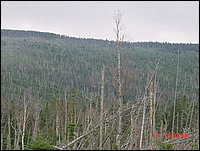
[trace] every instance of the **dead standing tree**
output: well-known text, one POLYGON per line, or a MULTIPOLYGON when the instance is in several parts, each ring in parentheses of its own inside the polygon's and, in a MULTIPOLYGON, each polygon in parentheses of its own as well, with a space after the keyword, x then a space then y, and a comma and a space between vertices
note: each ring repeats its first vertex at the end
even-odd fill
POLYGON ((103 115, 104 111, 103 108, 104 94, 104 72, 105 68, 103 64, 101 75, 101 96, 100 111, 100 146, 99 147, 101 151, 103 148, 103 121, 104 123, 103 118, 104 120, 103 115))
POLYGON ((123 103, 122 96, 122 92, 121 75, 121 64, 120 51, 121 43, 123 42, 124 36, 122 33, 123 27, 121 24, 122 20, 122 15, 120 10, 117 10, 114 16, 115 27, 116 41, 117 58, 117 75, 118 91, 118 121, 118 127, 116 141, 117 146, 120 148, 122 131, 122 109, 123 103))
MULTIPOLYGON (((21 142, 22 146, 22 150, 26 149, 25 148, 25 140, 24 142, 26 128, 26 124, 28 117, 28 113, 29 115, 28 110, 29 101, 30 97, 27 101, 26 96, 26 92, 24 92, 23 107, 23 118, 22 131, 21 142)), ((27 91, 28 93, 30 92, 28 91, 27 91)), ((29 95, 28 95, 29 97, 31 96, 29 95)))
POLYGON ((176 106, 177 92, 178 79, 179 67, 179 52, 178 50, 177 59, 177 64, 176 77, 175 87, 174 98, 173 114, 172 127, 172 135, 174 131, 175 115, 176 110, 175 112, 176 106))

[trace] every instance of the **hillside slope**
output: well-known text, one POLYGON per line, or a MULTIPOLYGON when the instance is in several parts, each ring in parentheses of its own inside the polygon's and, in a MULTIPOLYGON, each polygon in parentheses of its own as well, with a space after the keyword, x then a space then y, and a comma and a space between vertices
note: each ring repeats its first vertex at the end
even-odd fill
MULTIPOLYGON (((37 92, 43 99, 50 99, 54 96, 63 96, 65 91, 69 91, 73 87, 82 92, 88 92, 98 93, 99 89, 100 71, 102 64, 106 64, 106 94, 116 93, 113 85, 115 85, 115 75, 116 55, 115 44, 113 41, 90 39, 83 39, 54 34, 31 31, 1 30, 1 77, 2 81, 1 83, 2 95, 6 95, 22 93, 24 89, 31 88, 35 93, 37 92)), ((127 42, 123 44, 122 53, 122 67, 124 80, 124 97, 134 98, 139 91, 144 89, 148 75, 151 74, 155 67, 156 61, 161 57, 158 74, 157 74, 159 89, 160 93, 169 97, 173 96, 172 92, 175 86, 175 81, 177 62, 177 53, 180 52, 180 66, 178 86, 178 90, 189 95, 195 86, 193 83, 197 80, 198 76, 196 73, 198 59, 199 45, 197 44, 178 44, 151 42, 143 42, 131 43, 127 42)))

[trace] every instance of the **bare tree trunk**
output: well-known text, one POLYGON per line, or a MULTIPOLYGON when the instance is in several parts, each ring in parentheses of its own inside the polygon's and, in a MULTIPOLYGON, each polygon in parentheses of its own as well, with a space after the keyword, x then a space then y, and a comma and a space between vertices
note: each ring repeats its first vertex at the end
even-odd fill
POLYGON ((197 113, 197 119, 196 126, 199 130, 199 110, 197 113))
POLYGON ((35 117, 34 126, 33 130, 33 134, 32 139, 35 140, 37 136, 38 130, 39 114, 39 112, 36 112, 38 113, 34 113, 36 114, 35 117))
POLYGON ((64 125, 64 132, 65 134, 64 137, 65 135, 64 139, 67 140, 67 105, 66 92, 65 93, 65 118, 64 122, 65 120, 64 125))
POLYGON ((24 98, 23 103, 24 101, 24 107, 23 120, 22 134, 21 140, 22 144, 22 150, 24 150, 24 142, 25 130, 26 126, 27 114, 27 109, 28 103, 26 103, 25 96, 25 92, 24 94, 24 98))
POLYGON ((175 115, 175 110, 177 95, 177 89, 178 79, 179 65, 179 49, 178 51, 178 57, 177 61, 178 59, 177 64, 176 78, 175 90, 174 95, 174 102, 173 115, 172 128, 172 135, 174 131, 175 115))
POLYGON ((130 140, 130 144, 129 149, 132 150, 133 146, 133 137, 134 133, 133 135, 134 131, 134 117, 133 113, 135 113, 133 111, 134 109, 132 104, 131 117, 131 129, 130 140))
POLYGON ((191 116, 190 116, 189 129, 190 129, 192 124, 193 118, 194 105, 194 101, 193 100, 192 105, 191 116))
POLYGON ((150 107, 150 114, 149 118, 150 122, 150 127, 149 128, 150 134, 149 138, 150 142, 150 149, 152 145, 152 130, 153 120, 152 122, 153 118, 153 84, 151 81, 150 88, 150 95, 149 99, 150 107))
POLYGON ((188 124, 190 116, 191 115, 189 115, 192 108, 192 104, 190 104, 188 113, 186 118, 186 122, 184 130, 184 134, 188 129, 188 126, 189 122, 188 124))
POLYGON ((179 132, 178 129, 178 122, 179 112, 177 112, 177 130, 176 128, 177 134, 179 132))
POLYGON ((103 105, 104 101, 103 103, 104 99, 104 64, 103 66, 101 76, 102 76, 101 79, 101 96, 100 111, 100 142, 99 146, 100 144, 99 149, 102 150, 103 150, 103 125, 104 121, 102 120, 104 120, 103 116, 104 110, 103 109, 103 105))
POLYGON ((154 79, 155 77, 154 82, 154 94, 153 101, 154 99, 153 106, 153 132, 156 132, 156 120, 155 122, 156 118, 155 119, 156 111, 156 96, 157 98, 156 93, 156 86, 157 88, 156 79, 156 73, 155 75, 154 79))
POLYGON ((181 118, 181 120, 180 127, 182 131, 183 118, 183 113, 182 111, 181 118))
MULTIPOLYGON (((156 116, 155 118, 156 114, 156 97, 157 99, 156 92, 157 94, 156 90, 157 91, 156 87, 157 89, 156 77, 157 71, 155 74, 154 81, 154 85, 153 92, 154 90, 153 94, 154 92, 153 97, 153 133, 157 132, 156 131, 156 116)), ((153 146, 155 143, 155 139, 153 139, 153 146)))
POLYGON ((131 114, 131 130, 130 134, 131 132, 130 137, 130 141, 129 150, 132 150, 133 148, 134 143, 138 142, 137 141, 137 140, 134 135, 134 129, 136 129, 137 125, 137 120, 140 113, 140 108, 142 107, 138 106, 140 107, 136 110, 137 114, 135 120, 134 119, 134 107, 133 106, 135 105, 132 105, 131 114))
POLYGON ((16 150, 17 148, 16 149, 17 144, 16 146, 17 140, 17 132, 16 128, 12 125, 12 122, 11 125, 14 130, 14 140, 13 149, 16 150))
POLYGON ((56 119, 55 123, 56 121, 55 127, 56 125, 56 142, 60 143, 58 142, 61 140, 57 141, 57 140, 59 137, 59 117, 58 113, 59 115, 58 110, 59 106, 58 108, 59 104, 58 106, 58 102, 56 99, 56 117, 55 121, 56 119))
POLYGON ((160 133, 161 136, 163 136, 163 120, 161 120, 160 133))
POLYGON ((143 148, 142 147, 143 131, 144 129, 145 116, 146 106, 146 98, 144 98, 143 102, 144 100, 143 113, 142 124, 141 129, 140 138, 140 142, 139 149, 143 148))
MULTIPOLYGON (((10 122, 11 124, 10 119, 10 113, 8 113, 8 124, 7 122, 8 126, 8 130, 7 141, 7 145, 6 149, 9 150, 11 150, 11 135, 10 122)), ((9 112, 10 112, 10 111, 9 110, 9 112)))
MULTIPOLYGON (((20 149, 19 142, 20 142, 20 137, 22 132, 21 130, 21 124, 22 124, 22 122, 19 116, 18 130, 17 130, 17 133, 18 135, 17 134, 16 147, 15 148, 16 150, 19 150, 20 149)), ((19 115, 20 116, 20 115, 19 115)))
MULTIPOLYGON (((74 108, 74 122, 72 122, 76 125, 77 123, 77 113, 75 107, 74 108)), ((74 143, 73 150, 76 150, 77 146, 77 143, 78 142, 74 143)), ((74 136, 75 132, 75 128, 74 130, 74 134, 72 135, 74 135, 73 138, 74 140, 75 138, 75 134, 74 136)), ((60 142, 60 136, 59 138, 59 144, 60 142)), ((75 126, 75 127, 76 127, 76 126, 75 126)))
POLYGON ((121 23, 121 14, 120 10, 118 10, 116 16, 115 14, 114 19, 116 27, 116 36, 117 54, 118 70, 117 74, 118 88, 118 106, 119 104, 118 111, 118 115, 119 119, 118 124, 118 130, 116 138, 116 143, 119 148, 120 148, 121 144, 122 127, 122 108, 123 104, 122 95, 121 76, 121 67, 120 50, 120 42, 124 41, 123 40, 123 35, 121 35, 122 28, 121 23))

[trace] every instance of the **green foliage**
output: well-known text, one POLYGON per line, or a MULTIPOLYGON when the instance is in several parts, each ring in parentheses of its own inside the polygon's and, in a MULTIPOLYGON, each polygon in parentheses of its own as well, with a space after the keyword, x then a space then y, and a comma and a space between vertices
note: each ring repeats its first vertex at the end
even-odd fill
POLYGON ((173 149, 173 145, 172 144, 159 141, 157 141, 156 144, 159 148, 161 150, 172 150, 173 149))
POLYGON ((188 101, 186 97, 187 96, 182 96, 184 97, 180 97, 175 101, 177 101, 176 104, 176 112, 182 113, 183 112, 188 112, 189 108, 187 107, 189 106, 188 101))
POLYGON ((198 150, 199 148, 198 147, 198 143, 196 142, 192 142, 190 145, 192 150, 198 150))
POLYGON ((37 140, 35 140, 27 145, 26 145, 25 149, 28 150, 55 150, 55 149, 51 142, 46 138, 44 134, 40 133, 40 135, 35 139, 37 140))
POLYGON ((70 123, 68 126, 69 132, 69 137, 71 141, 74 137, 75 135, 75 130, 76 124, 74 123, 70 123))
POLYGON ((113 149, 111 150, 119 150, 119 146, 116 144, 112 144, 111 148, 113 149))

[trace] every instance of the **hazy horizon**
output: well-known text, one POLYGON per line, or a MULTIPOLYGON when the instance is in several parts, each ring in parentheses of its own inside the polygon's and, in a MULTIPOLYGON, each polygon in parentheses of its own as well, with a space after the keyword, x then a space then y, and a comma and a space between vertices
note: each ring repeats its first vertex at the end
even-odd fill
MULTIPOLYGON (((92 38, 80 37, 72 36, 68 35, 55 33, 46 31, 42 31, 30 30, 14 29, 8 29, 4 28, 0 30, 11 30, 26 31, 32 31, 36 32, 49 33, 56 34, 57 35, 68 36, 72 38, 78 38, 87 39, 102 40, 114 41, 115 40, 103 39, 98 38, 94 38, 90 37, 92 38)), ((188 42, 175 42, 161 41, 126 41, 125 39, 125 42, 129 42, 133 43, 140 42, 152 42, 165 43, 165 42, 173 44, 173 43, 176 44, 200 44, 197 42, 198 43, 188 42)))

